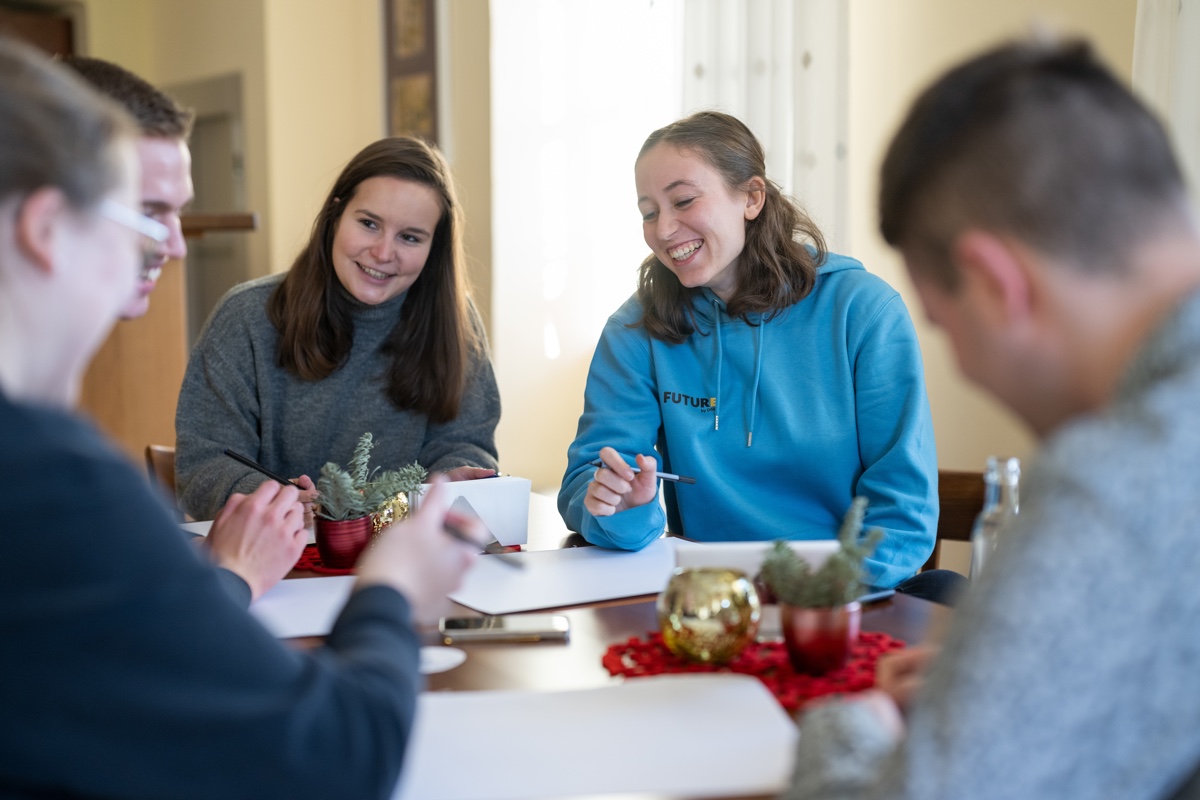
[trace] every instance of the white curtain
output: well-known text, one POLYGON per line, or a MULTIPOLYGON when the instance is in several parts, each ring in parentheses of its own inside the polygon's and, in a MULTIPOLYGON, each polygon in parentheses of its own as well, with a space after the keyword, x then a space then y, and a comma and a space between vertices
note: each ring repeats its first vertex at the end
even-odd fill
POLYGON ((490 9, 492 216, 492 354, 505 410, 496 437, 505 472, 533 479, 535 490, 557 490, 582 406, 586 370, 605 321, 635 289, 638 266, 647 254, 636 199, 633 164, 646 135, 680 116, 681 0, 491 0, 490 9))
POLYGON ((703 109, 719 109, 742 119, 760 139, 766 152, 768 176, 800 201, 822 228, 832 249, 846 246, 847 137, 847 56, 848 22, 847 0, 684 0, 684 74, 683 101, 685 113, 703 109))
POLYGON ((1139 95, 1158 112, 1167 124, 1188 178, 1193 198, 1200 197, 1200 0, 1138 0, 1133 63, 1133 85, 1139 95))

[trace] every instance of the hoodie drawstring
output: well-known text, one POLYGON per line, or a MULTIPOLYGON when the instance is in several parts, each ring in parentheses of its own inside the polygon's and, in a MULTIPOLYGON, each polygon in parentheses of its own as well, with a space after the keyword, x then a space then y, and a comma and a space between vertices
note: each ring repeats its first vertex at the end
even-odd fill
POLYGON ((721 331, 721 308, 717 301, 713 299, 712 303, 714 310, 716 341, 717 382, 716 391, 716 403, 714 413, 714 431, 719 430, 719 415, 721 404, 721 373, 723 358, 723 353, 721 331))
MULTIPOLYGON (((761 319, 757 327, 757 349, 751 399, 751 404, 746 441, 746 446, 751 448, 757 412, 758 391, 760 383, 763 354, 765 349, 765 325, 761 319)), ((712 303, 714 311, 717 374, 714 419, 714 431, 719 430, 719 414, 721 406, 721 382, 723 359, 723 353, 721 305, 714 299, 712 303)))
POLYGON ((760 320, 757 327, 758 333, 758 344, 753 384, 749 422, 747 433, 746 446, 751 447, 756 418, 758 395, 761 373, 762 362, 765 345, 765 324, 760 320))

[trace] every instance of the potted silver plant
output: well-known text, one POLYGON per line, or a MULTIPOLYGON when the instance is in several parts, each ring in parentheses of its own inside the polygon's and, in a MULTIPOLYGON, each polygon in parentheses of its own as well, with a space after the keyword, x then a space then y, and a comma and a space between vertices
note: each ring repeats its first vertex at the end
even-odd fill
POLYGON ((418 488, 426 477, 427 471, 415 462, 400 469, 381 472, 370 468, 370 453, 375 445, 372 433, 368 432, 360 436, 347 470, 332 462, 323 465, 317 482, 316 539, 322 561, 327 567, 342 568, 352 567, 376 530, 372 517, 378 512, 386 510, 389 522, 404 515, 407 509, 407 495, 418 488), (398 498, 405 498, 402 511, 397 515, 398 498))
POLYGON ((866 498, 856 496, 845 516, 838 534, 840 548, 815 570, 783 541, 777 541, 763 563, 760 578, 767 590, 778 601, 785 642, 792 665, 798 672, 820 675, 844 665, 850 650, 858 638, 862 607, 856 600, 862 593, 863 561, 875 548, 883 534, 875 528, 866 537, 862 535, 863 518, 867 504, 866 498))

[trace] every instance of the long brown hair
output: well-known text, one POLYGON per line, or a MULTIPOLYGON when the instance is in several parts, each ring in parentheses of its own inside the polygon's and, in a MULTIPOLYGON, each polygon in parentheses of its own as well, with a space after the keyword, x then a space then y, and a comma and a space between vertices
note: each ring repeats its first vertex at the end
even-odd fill
MULTIPOLYGON (((746 222, 745 244, 741 256, 735 291, 726 308, 730 315, 748 320, 750 314, 763 313, 768 319, 807 296, 815 284, 816 269, 826 259, 825 239, 814 221, 765 174, 765 156, 761 145, 746 125, 728 114, 709 111, 696 113, 657 130, 648 136, 639 153, 638 160, 660 143, 700 157, 721 174, 731 192, 744 190, 751 178, 762 178, 767 196, 762 211, 755 219, 746 222), (805 238, 812 244, 812 250, 804 243, 805 238)), ((641 323, 653 338, 679 344, 694 332, 693 299, 700 289, 684 287, 673 273, 653 253, 640 265, 637 295, 644 311, 641 323)))
POLYGON ((279 333, 276 363, 301 379, 315 381, 330 375, 348 359, 353 337, 352 305, 342 291, 332 261, 332 244, 342 213, 362 182, 381 175, 417 182, 434 190, 440 199, 442 213, 432 237, 429 255, 419 277, 408 290, 399 320, 382 348, 390 360, 387 395, 396 408, 421 412, 438 424, 456 418, 467 377, 469 358, 483 349, 482 335, 472 323, 462 238, 462 219, 447 163, 439 151, 423 141, 405 136, 379 140, 359 152, 340 173, 315 221, 308 242, 267 302, 268 317, 279 333))

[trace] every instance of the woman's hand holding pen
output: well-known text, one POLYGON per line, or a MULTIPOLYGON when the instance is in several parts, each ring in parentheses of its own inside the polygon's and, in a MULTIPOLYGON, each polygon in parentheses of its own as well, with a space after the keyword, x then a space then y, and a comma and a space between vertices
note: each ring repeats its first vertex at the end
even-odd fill
POLYGON ((314 514, 315 502, 318 496, 318 492, 311 478, 305 474, 292 480, 292 483, 300 490, 298 499, 303 504, 304 512, 304 524, 306 529, 311 529, 314 524, 314 514))
POLYGON ((643 505, 654 500, 657 494, 657 462, 654 457, 638 454, 635 459, 640 472, 634 472, 624 461, 613 447, 603 447, 598 455, 605 465, 598 469, 587 489, 584 504, 586 509, 595 516, 608 516, 623 510, 643 505))

